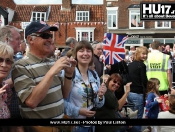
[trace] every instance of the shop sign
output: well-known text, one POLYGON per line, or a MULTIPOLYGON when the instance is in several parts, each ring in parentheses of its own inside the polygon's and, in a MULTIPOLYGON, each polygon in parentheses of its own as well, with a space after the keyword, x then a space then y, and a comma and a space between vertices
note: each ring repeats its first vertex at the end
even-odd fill
POLYGON ((141 35, 137 35, 133 34, 135 35, 128 35, 129 38, 154 38, 151 36, 141 35))
POLYGON ((140 40, 128 40, 127 39, 126 44, 140 44, 140 40))

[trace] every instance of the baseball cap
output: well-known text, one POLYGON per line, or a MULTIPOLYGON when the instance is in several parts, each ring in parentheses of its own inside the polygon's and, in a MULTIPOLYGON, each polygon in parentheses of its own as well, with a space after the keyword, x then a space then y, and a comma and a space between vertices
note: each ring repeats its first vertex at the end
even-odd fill
POLYGON ((34 21, 30 23, 25 29, 25 38, 27 38, 27 36, 33 33, 42 32, 43 32, 47 30, 53 31, 57 31, 59 29, 55 26, 50 26, 45 23, 46 22, 40 21, 34 21))

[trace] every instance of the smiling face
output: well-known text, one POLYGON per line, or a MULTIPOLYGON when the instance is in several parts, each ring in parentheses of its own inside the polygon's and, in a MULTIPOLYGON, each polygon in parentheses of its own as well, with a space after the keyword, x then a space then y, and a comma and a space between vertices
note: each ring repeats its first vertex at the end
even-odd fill
POLYGON ((143 46, 139 46, 141 47, 138 47, 135 53, 135 54, 134 58, 135 56, 134 60, 138 61, 142 61, 142 62, 146 60, 147 59, 148 51, 147 47, 143 46))
POLYGON ((49 32, 51 31, 46 31, 42 33, 35 33, 32 35, 27 37, 28 40, 30 45, 30 50, 31 48, 30 52, 31 52, 37 56, 41 58, 45 57, 50 53, 52 46, 53 41, 51 37, 50 37, 46 39, 47 38, 42 38, 41 36, 37 36, 35 35, 40 35, 44 33, 52 34, 49 32))
POLYGON ((121 82, 117 79, 112 79, 109 83, 109 87, 108 85, 109 91, 110 89, 113 93, 114 92, 120 88, 121 84, 121 82))
POLYGON ((110 91, 115 92, 116 90, 119 91, 121 87, 122 83, 122 79, 120 75, 116 73, 113 73, 108 79, 106 83, 107 86, 110 91))
POLYGON ((76 61, 77 59, 77 63, 85 66, 89 66, 92 65, 93 61, 93 49, 91 45, 88 41, 84 40, 80 41, 76 44, 76 45, 73 51, 73 56, 75 59, 76 61))
POLYGON ((8 76, 13 63, 13 60, 8 56, 10 55, 4 55, 6 56, 0 55, 0 79, 1 81, 8 76), (4 62, 1 62, 2 61, 4 62))
POLYGON ((82 48, 79 50, 78 49, 77 55, 77 59, 79 64, 90 66, 89 65, 92 59, 92 51, 91 50, 84 47, 82 48))
POLYGON ((14 51, 11 46, 5 43, 1 42, 0 43, 0 82, 1 84, 5 77, 6 78, 9 74, 10 70, 13 64, 13 59, 14 51))

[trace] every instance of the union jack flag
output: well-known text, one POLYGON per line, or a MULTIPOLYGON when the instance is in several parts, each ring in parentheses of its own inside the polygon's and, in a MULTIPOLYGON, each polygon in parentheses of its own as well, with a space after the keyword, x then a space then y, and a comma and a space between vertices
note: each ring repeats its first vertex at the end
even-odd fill
POLYGON ((127 41, 128 37, 129 36, 125 36, 108 33, 105 33, 104 36, 103 47, 103 51, 105 58, 105 64, 114 64, 118 62, 119 62, 125 58, 125 54, 124 43, 127 41))

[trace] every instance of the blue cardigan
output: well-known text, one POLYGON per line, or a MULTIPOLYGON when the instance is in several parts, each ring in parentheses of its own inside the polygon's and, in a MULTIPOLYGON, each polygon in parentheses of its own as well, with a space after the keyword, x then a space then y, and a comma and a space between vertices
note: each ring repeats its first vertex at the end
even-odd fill
POLYGON ((146 118, 151 119, 157 119, 159 111, 159 104, 156 99, 157 98, 153 92, 151 92, 147 95, 146 104, 146 108, 145 112, 146 118))

